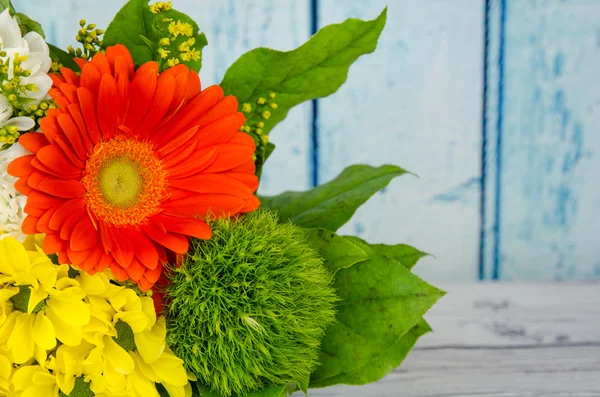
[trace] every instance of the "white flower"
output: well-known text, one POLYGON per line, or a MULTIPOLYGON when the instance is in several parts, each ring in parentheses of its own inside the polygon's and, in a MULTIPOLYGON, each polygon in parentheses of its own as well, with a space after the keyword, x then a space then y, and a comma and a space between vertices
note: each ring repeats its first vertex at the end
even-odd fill
POLYGON ((9 70, 9 78, 13 78, 13 59, 17 53, 20 57, 27 56, 26 60, 22 62, 21 67, 30 72, 30 77, 21 77, 21 85, 34 84, 38 89, 34 91, 26 91, 24 96, 34 100, 30 103, 37 104, 45 98, 47 93, 52 85, 52 81, 48 74, 51 64, 51 60, 48 46, 42 37, 36 32, 29 32, 25 36, 21 36, 21 32, 16 20, 10 16, 8 8, 0 14, 0 51, 6 52, 6 56, 0 58, 4 63, 8 57, 11 59, 9 70))
POLYGON ((12 126, 17 127, 17 131, 27 131, 31 129, 35 126, 35 122, 29 117, 24 116, 16 117, 11 118, 13 113, 13 109, 10 105, 7 99, 0 93, 0 130, 4 127, 10 127, 12 126))
POLYGON ((18 143, 14 143, 10 148, 0 151, 0 239, 9 236, 15 237, 22 242, 25 241, 26 235, 22 233, 21 226, 26 216, 23 210, 26 203, 26 197, 17 191, 14 186, 17 179, 9 175, 7 172, 8 165, 15 159, 19 157, 31 154, 22 146, 18 143))

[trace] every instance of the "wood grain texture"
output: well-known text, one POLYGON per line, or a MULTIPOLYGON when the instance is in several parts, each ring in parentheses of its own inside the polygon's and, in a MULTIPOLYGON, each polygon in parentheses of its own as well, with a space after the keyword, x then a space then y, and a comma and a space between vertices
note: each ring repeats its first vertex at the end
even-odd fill
POLYGON ((500 278, 504 280, 571 280, 600 278, 600 246, 596 239, 600 231, 600 190, 596 188, 600 175, 600 91, 597 79, 600 62, 600 2, 587 0, 508 1, 506 11, 505 70, 501 161, 500 222, 500 278))
POLYGON ((375 53, 361 58, 350 70, 348 82, 334 95, 319 101, 320 180, 324 182, 333 178, 345 167, 355 163, 381 164, 390 163, 399 165, 417 174, 420 178, 405 176, 395 181, 382 193, 377 195, 358 211, 351 222, 342 229, 342 233, 355 234, 371 242, 406 243, 436 255, 423 261, 416 271, 430 281, 474 280, 478 278, 480 219, 479 201, 480 197, 483 19, 483 1, 463 0, 449 1, 437 0, 412 1, 358 0, 319 0, 319 21, 321 26, 353 17, 372 20, 389 3, 388 21, 375 53))
MULTIPOLYGON (((209 43, 203 53, 203 67, 200 74, 203 86, 219 84, 228 67, 243 53, 255 47, 264 46, 284 50, 290 50, 300 45, 310 37, 310 9, 308 0, 300 0, 282 3, 275 0, 223 1, 200 2, 195 0, 176 0, 174 6, 194 19, 207 36, 209 43)), ((276 194, 288 189, 303 190, 310 186, 309 172, 311 165, 309 158, 312 123, 310 104, 303 104, 293 109, 286 118, 269 137, 278 146, 265 168, 261 188, 261 194, 276 194)), ((123 0, 82 1, 76 0, 15 0, 15 8, 41 23, 47 34, 48 41, 63 48, 70 44, 75 45, 74 35, 79 27, 78 22, 82 17, 105 28, 123 4, 123 0)))
POLYGON ((585 397, 600 396, 600 284, 579 285, 573 284, 482 284, 445 285, 449 293, 425 316, 435 331, 423 337, 401 367, 379 382, 361 387, 339 386, 309 391, 310 397, 340 396, 367 397, 459 397, 468 396, 491 397, 585 397))

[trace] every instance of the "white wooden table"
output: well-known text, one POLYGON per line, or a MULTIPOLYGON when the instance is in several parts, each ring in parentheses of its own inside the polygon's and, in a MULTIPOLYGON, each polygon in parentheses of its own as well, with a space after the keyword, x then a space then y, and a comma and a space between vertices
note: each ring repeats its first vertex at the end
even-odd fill
POLYGON ((435 331, 423 337, 401 367, 377 383, 359 387, 341 386, 309 391, 309 397, 463 397, 533 397, 600 396, 600 283, 576 284, 485 284, 441 286, 449 292, 426 317, 435 331))

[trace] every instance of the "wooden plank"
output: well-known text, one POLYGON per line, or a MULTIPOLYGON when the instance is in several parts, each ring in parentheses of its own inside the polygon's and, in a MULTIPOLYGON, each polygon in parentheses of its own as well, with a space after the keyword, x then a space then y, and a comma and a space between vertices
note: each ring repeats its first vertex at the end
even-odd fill
MULTIPOLYGON (((243 53, 255 47, 264 46, 285 50, 294 49, 310 37, 310 9, 308 0, 281 3, 274 0, 256 0, 245 2, 225 1, 205 2, 200 6, 196 0, 175 0, 174 6, 197 21, 200 27, 207 35, 210 45, 204 49, 201 77, 204 86, 219 83, 228 67, 243 53)), ((270 138, 278 147, 266 166, 261 188, 261 194, 275 194, 287 189, 304 190, 310 186, 310 160, 312 120, 310 104, 304 104, 292 110, 284 122, 279 125, 270 138)), ((86 1, 70 0, 57 0, 50 2, 38 0, 29 0, 16 3, 20 11, 25 13, 42 24, 46 31, 48 40, 61 47, 77 44, 74 39, 81 17, 104 28, 123 4, 123 0, 86 1)))
POLYGON ((455 397, 471 396, 490 397, 535 397, 600 396, 600 284, 482 284, 451 284, 444 288, 450 292, 426 316, 435 332, 424 336, 401 366, 378 383, 358 387, 342 386, 311 390, 310 397, 342 396, 369 397, 455 397))
POLYGON ((500 278, 504 280, 574 280, 600 278, 600 245, 596 243, 600 229, 600 192, 596 183, 600 177, 600 135, 597 130, 600 120, 600 93, 597 76, 600 59, 599 31, 600 19, 600 2, 587 0, 508 1, 506 12, 505 70, 501 159, 500 258, 500 278))
POLYGON ((591 346, 562 348, 558 347, 539 348, 473 349, 416 350, 407 359, 403 366, 378 383, 358 387, 344 386, 335 386, 330 388, 310 390, 310 397, 340 397, 344 396, 363 397, 549 397, 596 397, 600 395, 600 345, 591 346))
POLYGON ((516 283, 512 284, 478 283, 480 284, 441 285, 449 293, 437 303, 426 316, 435 332, 422 337, 418 345, 423 348, 458 347, 499 347, 504 346, 525 347, 581 345, 600 342, 600 283, 582 284, 528 284, 516 283))
POLYGON ((357 163, 381 164, 386 163, 398 164, 417 174, 420 178, 407 176, 393 182, 385 191, 371 199, 341 232, 357 235, 371 242, 407 243, 434 254, 436 258, 426 258, 415 271, 431 281, 472 281, 478 278, 480 219, 481 118, 482 98, 483 1, 463 0, 448 1, 424 0, 417 5, 412 1, 363 0, 359 1, 319 0, 320 26, 353 17, 373 19, 389 3, 388 22, 375 53, 362 58, 351 68, 348 81, 337 94, 319 101, 320 181, 324 182, 333 178, 345 167, 357 163))

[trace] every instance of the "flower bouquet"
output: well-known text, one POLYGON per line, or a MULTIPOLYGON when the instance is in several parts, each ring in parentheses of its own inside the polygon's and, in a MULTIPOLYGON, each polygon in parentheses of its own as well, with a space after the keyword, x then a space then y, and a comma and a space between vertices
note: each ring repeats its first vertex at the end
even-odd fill
POLYGON ((206 38, 195 22, 165 1, 149 5, 147 0, 129 0, 104 31, 82 19, 76 38, 82 47, 63 50, 45 42, 42 26, 16 10, 9 0, 0 0, 0 373, 0 396, 69 396, 274 397, 337 384, 359 385, 379 380, 401 363, 419 337, 431 330, 422 316, 444 294, 411 273, 411 269, 425 253, 406 245, 370 244, 358 238, 335 234, 363 202, 406 170, 393 166, 352 166, 328 183, 305 192, 286 192, 276 197, 257 197, 262 168, 275 148, 268 135, 295 104, 333 94, 346 79, 350 65, 361 55, 374 51, 386 17, 385 10, 372 22, 353 19, 323 28, 301 47, 287 53, 259 47, 241 56, 228 70, 221 84, 203 88, 199 77, 206 38))

